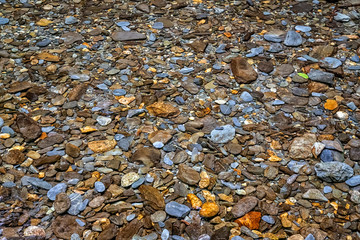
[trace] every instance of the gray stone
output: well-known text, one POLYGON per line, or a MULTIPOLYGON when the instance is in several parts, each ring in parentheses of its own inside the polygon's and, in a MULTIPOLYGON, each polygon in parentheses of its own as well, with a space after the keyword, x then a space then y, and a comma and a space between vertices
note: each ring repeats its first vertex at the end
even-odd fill
POLYGON ((95 185, 95 189, 97 192, 101 192, 100 193, 105 191, 106 187, 105 186, 102 182, 98 181, 96 183, 95 181, 94 187, 95 185))
POLYGON ((4 18, 0 17, 0 25, 4 25, 9 23, 9 19, 8 18, 4 18))
POLYGON ((65 24, 69 25, 74 24, 78 22, 78 19, 73 16, 69 16, 65 18, 65 24))
POLYGON ((342 62, 338 59, 331 57, 325 57, 324 59, 319 62, 321 62, 321 66, 325 68, 334 69, 340 67, 342 64, 342 62))
POLYGON ((141 33, 131 31, 127 32, 119 31, 115 31, 112 35, 112 39, 115 41, 130 41, 141 40, 145 40, 147 36, 141 33))
POLYGON ((360 185, 360 175, 356 175, 352 177, 346 181, 346 184, 352 187, 354 187, 358 185, 360 185))
POLYGON ((284 45, 293 47, 300 46, 302 43, 302 38, 300 34, 295 31, 292 30, 287 32, 284 42, 284 45))
POLYGON ((190 212, 190 208, 185 205, 178 203, 174 201, 170 201, 172 202, 167 203, 165 207, 165 212, 171 216, 177 217, 179 218, 183 218, 190 212))
POLYGON ((67 185, 64 183, 60 183, 56 185, 50 189, 47 193, 48 198, 53 201, 55 201, 57 194, 62 193, 60 192, 65 192, 67 188, 67 185))
POLYGON ((21 181, 23 185, 30 185, 41 188, 48 190, 52 188, 52 185, 49 183, 45 181, 35 177, 31 177, 25 176, 23 177, 22 177, 21 181))
POLYGON ((303 194, 303 198, 306 199, 311 200, 322 201, 326 202, 329 200, 317 189, 309 189, 308 191, 303 194))
POLYGON ((235 129, 233 126, 229 125, 226 125, 219 128, 217 128, 211 131, 211 141, 213 141, 215 143, 226 143, 232 140, 235 136, 235 129))
POLYGON ((353 176, 354 172, 352 168, 347 164, 342 162, 322 162, 324 163, 319 163, 315 165, 315 170, 317 177, 318 177, 327 182, 343 182, 347 180, 351 177, 353 176))
POLYGON ((243 216, 247 213, 249 212, 256 207, 258 203, 258 199, 255 197, 251 196, 247 196, 238 201, 233 207, 231 211, 235 218, 239 218, 243 216))
POLYGON ((329 85, 333 85, 334 83, 334 74, 326 72, 319 70, 311 69, 309 73, 308 74, 309 78, 313 81, 324 83, 329 85))
POLYGON ((254 101, 253 100, 253 96, 252 98, 251 94, 246 91, 245 91, 241 93, 240 97, 243 101, 248 102, 254 101))
POLYGON ((110 124, 112 120, 110 117, 98 116, 96 120, 101 126, 106 126, 110 124))
POLYGON ((337 12, 335 16, 334 17, 335 20, 341 22, 349 22, 350 20, 350 16, 337 12))

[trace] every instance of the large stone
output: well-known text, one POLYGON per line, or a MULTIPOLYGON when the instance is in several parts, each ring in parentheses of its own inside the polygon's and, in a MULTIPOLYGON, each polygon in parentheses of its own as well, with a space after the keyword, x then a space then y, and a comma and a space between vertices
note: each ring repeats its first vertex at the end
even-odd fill
POLYGON ((27 141, 31 141, 36 139, 40 136, 42 132, 40 127, 33 119, 28 116, 24 114, 20 113, 16 118, 16 124, 19 130, 19 131, 27 141))
POLYGON ((235 78, 238 83, 250 83, 256 80, 258 75, 256 71, 253 68, 247 61, 245 58, 239 57, 235 57, 237 58, 233 58, 230 65, 231 69, 232 72, 235 78))
POLYGON ((251 196, 247 196, 238 201, 233 207, 231 211, 235 218, 239 218, 243 216, 247 213, 249 212, 256 207, 258 203, 258 199, 255 197, 251 196))
POLYGON ((56 237, 64 239, 70 239, 72 234, 75 233, 79 234, 81 236, 84 229, 84 227, 80 226, 76 221, 77 217, 75 216, 66 215, 64 216, 57 216, 55 220, 53 222, 51 226, 51 228, 56 237))
POLYGON ((156 210, 163 210, 165 206, 165 202, 163 197, 159 190, 151 186, 145 185, 141 185, 139 188, 139 190, 143 199, 147 201, 150 206, 156 210))
POLYGON ((284 42, 284 45, 293 47, 300 46, 302 43, 302 38, 300 34, 295 31, 292 30, 287 32, 284 42))
POLYGON ((156 102, 150 105, 146 108, 149 112, 152 115, 165 118, 175 117, 179 115, 180 114, 180 110, 176 107, 173 106, 173 104, 166 102, 156 102))
POLYGON ((55 145, 53 144, 58 144, 63 142, 64 140, 64 136, 60 134, 53 134, 51 135, 40 141, 39 140, 38 146, 41 148, 45 148, 55 145))
POLYGON ((177 178, 185 183, 190 184, 188 185, 193 185, 197 184, 200 180, 200 175, 197 171, 190 167, 185 164, 181 164, 180 163, 179 168, 177 175, 177 178))
POLYGON ((316 176, 327 182, 343 182, 347 180, 351 177, 353 176, 354 172, 352 168, 347 164, 342 162, 323 162, 315 165, 316 176))
POLYGON ((5 154, 4 154, 2 158, 3 158, 4 162, 8 163, 9 164, 15 165, 20 164, 25 160, 25 155, 19 150, 12 150, 5 154))
POLYGON ((308 191, 304 193, 302 197, 305 199, 320 201, 326 202, 329 200, 317 189, 309 189, 308 191))
POLYGON ((313 156, 311 151, 313 146, 316 141, 316 135, 314 134, 305 134, 304 136, 295 138, 291 143, 291 144, 289 148, 289 157, 293 159, 297 159, 297 160, 310 158, 313 156))
POLYGON ((57 194, 53 205, 56 212, 56 213, 60 214, 64 213, 70 208, 71 204, 70 198, 69 197, 66 193, 62 192, 58 194, 57 194))
POLYGON ((211 131, 211 141, 213 141, 215 143, 226 143, 232 140, 235 136, 235 129, 233 126, 229 125, 224 125, 226 126, 218 127, 211 131))
POLYGON ((165 207, 165 210, 167 214, 172 216, 180 218, 184 218, 190 211, 190 208, 185 205, 178 203, 174 201, 170 201, 172 202, 167 203, 165 207))
POLYGON ((119 31, 115 31, 111 36, 114 41, 130 41, 141 40, 145 40, 147 36, 141 33, 130 31, 131 32, 119 31))
POLYGON ((161 158, 161 152, 157 149, 149 147, 142 147, 135 151, 136 152, 132 155, 131 160, 133 162, 138 162, 142 163, 147 166, 150 167, 154 166, 155 163, 159 163, 159 162, 161 158))
POLYGON ((324 83, 329 85, 333 85, 334 83, 334 74, 332 73, 326 72, 319 70, 311 69, 309 73, 308 74, 309 78, 313 81, 324 83))

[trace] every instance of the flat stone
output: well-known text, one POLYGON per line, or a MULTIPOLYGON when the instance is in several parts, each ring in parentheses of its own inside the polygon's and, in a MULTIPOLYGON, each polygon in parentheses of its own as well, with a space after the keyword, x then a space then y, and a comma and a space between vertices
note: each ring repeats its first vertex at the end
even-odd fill
POLYGON ((329 200, 317 189, 309 189, 308 191, 304 193, 302 197, 305 199, 311 200, 322 201, 326 202, 329 200))
POLYGON ((56 237, 64 239, 70 239, 73 233, 77 233, 78 235, 82 235, 83 230, 84 232, 84 227, 79 226, 79 225, 76 221, 77 217, 75 216, 66 215, 62 216, 57 216, 53 222, 51 226, 51 228, 56 237))
POLYGON ((141 33, 131 31, 127 32, 123 31, 115 31, 111 36, 114 41, 130 41, 141 40, 145 40, 147 36, 141 33))
POLYGON ((141 185, 139 188, 142 198, 148 202, 150 206, 156 210, 163 210, 165 206, 165 202, 163 197, 159 190, 151 186, 145 185, 141 185))
POLYGON ((303 40, 302 39, 301 35, 295 31, 291 31, 293 30, 287 32, 284 42, 284 45, 294 47, 299 46, 301 45, 303 40))
POLYGON ((11 150, 2 156, 3 161, 9 164, 15 165, 20 164, 25 161, 25 155, 19 150, 11 150))
POLYGON ((66 193, 62 192, 58 194, 57 194, 53 205, 56 212, 56 213, 61 214, 65 213, 70 207, 71 206, 71 202, 69 197, 66 193))
POLYGON ((230 67, 233 74, 235 78, 238 83, 250 83, 256 80, 258 75, 251 65, 248 63, 246 59, 241 57, 236 57, 238 58, 233 58, 231 61, 230 67))
POLYGON ((168 203, 167 203, 165 207, 165 210, 168 215, 180 218, 183 218, 189 214, 190 210, 190 208, 185 205, 177 203, 178 202, 172 201, 168 203))
POLYGON ((53 201, 55 200, 57 195, 62 192, 65 192, 67 188, 67 185, 64 183, 60 183, 56 185, 50 189, 47 193, 48 198, 53 201))
POLYGON ((290 158, 297 159, 305 159, 313 157, 311 149, 316 141, 316 135, 312 134, 306 134, 302 137, 298 137, 293 140, 289 148, 289 154, 290 158))
POLYGON ((256 197, 248 196, 247 196, 238 201, 233 207, 231 211, 235 218, 239 218, 243 216, 247 213, 249 212, 256 207, 258 203, 258 199, 256 197))
POLYGON ((340 162, 324 162, 322 163, 317 163, 315 166, 315 170, 317 177, 318 177, 327 182, 343 182, 353 176, 354 172, 353 170, 348 164, 340 162))
POLYGON ((185 164, 180 164, 178 168, 179 169, 177 175, 176 175, 178 179, 190 185, 196 185, 200 180, 200 174, 195 170, 191 167, 190 167, 185 164))
POLYGON ((130 172, 126 174, 121 178, 121 186, 124 187, 128 187, 130 186, 140 178, 139 174, 138 174, 134 172, 130 172))
POLYGON ((235 129, 233 126, 229 125, 226 125, 219 128, 217 128, 211 131, 211 138, 209 139, 215 143, 226 143, 232 140, 235 136, 235 129))
POLYGON ((346 181, 346 184, 352 187, 359 185, 360 185, 360 175, 356 175, 354 176, 353 176, 349 179, 346 181))
POLYGON ((309 78, 313 81, 324 83, 329 85, 333 85, 334 83, 334 74, 326 72, 319 70, 311 69, 309 73, 308 74, 309 78))

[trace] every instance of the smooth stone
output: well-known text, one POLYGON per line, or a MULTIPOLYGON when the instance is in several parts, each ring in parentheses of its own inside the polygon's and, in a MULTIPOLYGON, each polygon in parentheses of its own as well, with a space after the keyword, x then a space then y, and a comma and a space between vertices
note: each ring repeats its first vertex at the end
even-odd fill
POLYGON ((300 46, 302 43, 302 38, 300 34, 295 31, 292 30, 287 32, 284 42, 284 45, 293 47, 300 46))
POLYGON ((126 31, 114 31, 112 35, 112 39, 115 41, 130 41, 141 40, 145 40, 147 36, 141 33, 130 31, 124 32, 126 31))
POLYGON ((298 25, 296 27, 295 25, 295 30, 303 32, 310 32, 311 31, 311 27, 308 26, 298 25))
POLYGON ((110 124, 112 120, 110 117, 98 116, 96 120, 101 126, 106 126, 110 124))
POLYGON ((349 22, 350 20, 350 16, 337 12, 335 16, 334 17, 335 20, 341 22, 349 22))
POLYGON ((311 69, 309 73, 308 72, 308 77, 313 81, 324 83, 329 85, 333 85, 334 83, 334 74, 326 72, 319 70, 311 69))
POLYGON ((334 69, 340 67, 342 64, 343 63, 339 60, 335 58, 331 57, 325 57, 324 59, 320 61, 323 67, 331 69, 334 69))
POLYGON ((42 188, 48 190, 50 190, 52 187, 53 186, 49 183, 45 181, 35 177, 31 177, 25 176, 21 178, 21 181, 23 185, 32 185, 36 187, 42 188))
POLYGON ((105 186, 102 182, 98 181, 96 182, 95 182, 94 186, 96 191, 100 193, 105 191, 106 187, 105 186))
POLYGON ((266 222, 270 224, 275 224, 275 221, 273 217, 268 215, 263 215, 261 219, 266 222))
POLYGON ((268 52, 275 53, 277 53, 283 51, 283 47, 282 44, 278 43, 275 43, 271 44, 269 49, 268 52))
POLYGON ((67 188, 67 185, 64 183, 60 183, 56 185, 50 189, 47 193, 48 198, 53 201, 55 201, 57 194, 62 193, 60 192, 65 192, 67 188))
POLYGON ((253 100, 253 96, 252 98, 251 94, 246 91, 245 91, 241 93, 240 97, 243 101, 248 102, 252 102, 253 100))
POLYGON ((309 189, 308 191, 304 193, 302 197, 305 199, 312 200, 322 201, 326 202, 329 200, 317 189, 309 189))
POLYGON ((220 110, 222 114, 226 115, 230 115, 232 111, 231 109, 232 108, 227 105, 223 104, 221 105, 220 106, 220 110))
POLYGON ((48 46, 51 42, 51 40, 49 39, 45 39, 36 43, 36 46, 40 47, 44 47, 48 46))
POLYGON ((138 174, 134 172, 130 172, 126 174, 121 178, 121 186, 124 187, 128 187, 130 186, 138 180, 139 180, 140 177, 139 174, 138 174))
POLYGON ((226 126, 223 126, 219 129, 215 129, 211 131, 211 141, 213 141, 215 143, 226 143, 232 140, 235 136, 235 129, 233 126, 229 125, 224 125, 226 126))
POLYGON ((0 116, 0 126, 1 128, 4 124, 4 121, 0 116))
POLYGON ((171 201, 165 205, 165 209, 166 213, 170 215, 171 216, 177 217, 179 218, 183 218, 190 212, 190 208, 185 205, 178 203, 174 201, 171 201))
POLYGON ((354 187, 358 185, 360 185, 360 175, 356 175, 352 177, 345 182, 346 184, 352 187, 354 187))
POLYGON ((9 19, 7 18, 0 17, 0 25, 4 25, 9 23, 9 19))
POLYGON ((323 190, 324 194, 331 193, 332 192, 332 188, 329 186, 325 186, 323 190))
POLYGON ((72 16, 69 16, 65 18, 65 24, 69 25, 74 24, 78 22, 78 19, 72 16))
POLYGON ((274 30, 264 34, 264 38, 265 40, 270 42, 279 43, 283 41, 284 39, 285 32, 284 32, 280 30, 274 30))

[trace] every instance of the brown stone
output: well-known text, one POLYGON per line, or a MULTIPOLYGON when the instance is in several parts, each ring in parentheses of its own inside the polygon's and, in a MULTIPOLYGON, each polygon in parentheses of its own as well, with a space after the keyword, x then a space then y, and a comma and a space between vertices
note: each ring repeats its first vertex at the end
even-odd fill
POLYGON ((178 169, 177 178, 185 183, 190 184, 188 185, 193 185, 197 184, 200 180, 200 174, 195 170, 191 167, 190 167, 185 164, 180 164, 178 169))
POLYGON ((46 164, 52 164, 58 162, 61 158, 61 156, 59 155, 56 155, 52 156, 45 156, 35 160, 33 163, 34 166, 36 167, 46 164))
POLYGON ((68 95, 69 102, 70 101, 76 101, 80 100, 82 96, 86 91, 88 87, 88 83, 82 83, 77 85, 72 89, 71 89, 68 95))
POLYGON ((258 203, 258 199, 255 197, 251 196, 247 196, 238 201, 233 207, 231 211, 234 216, 234 217, 239 218, 243 216, 247 213, 249 212, 256 207, 258 203))
POLYGON ((310 158, 313 156, 311 150, 313 146, 316 141, 316 135, 314 134, 305 134, 304 136, 295 138, 291 143, 290 147, 289 148, 289 157, 295 159, 305 159, 310 158))
POLYGON ((65 150, 66 154, 67 154, 71 157, 75 158, 79 156, 80 154, 80 149, 76 146, 70 143, 66 144, 65 150))
POLYGON ((93 141, 88 143, 88 147, 94 152, 97 153, 101 153, 112 150, 117 144, 118 143, 114 140, 100 140, 98 141, 93 141))
POLYGON ((257 78, 257 74, 255 70, 253 68, 247 61, 246 59, 241 57, 237 57, 232 59, 230 67, 231 67, 231 70, 235 78, 238 83, 249 83, 256 80, 257 78))
POLYGON ((308 89, 310 93, 315 92, 322 93, 327 91, 329 87, 327 84, 322 83, 318 82, 313 82, 313 81, 309 83, 308 88, 308 89))
POLYGON ((140 221, 136 218, 127 225, 119 230, 117 236, 116 235, 116 240, 131 240, 134 235, 138 232, 142 225, 140 221))
POLYGON ((54 134, 50 136, 49 136, 44 139, 40 141, 39 140, 38 146, 41 148, 45 148, 55 145, 53 144, 58 144, 63 142, 64 140, 64 136, 59 134, 54 134))
POLYGON ((56 198, 53 204, 55 211, 59 214, 61 214, 67 211, 70 207, 71 203, 70 199, 67 194, 62 192, 56 195, 56 198))
POLYGON ((10 87, 7 92, 10 93, 14 93, 24 91, 32 87, 33 85, 32 83, 28 82, 15 82, 10 85, 10 87))
POLYGON ((19 131, 27 141, 31 141, 36 139, 40 136, 42 132, 40 127, 33 119, 28 116, 24 114, 21 113, 17 115, 16 121, 16 125, 19 131))
POLYGON ((161 158, 161 152, 157 149, 149 147, 143 147, 136 150, 136 152, 132 155, 131 160, 133 162, 140 162, 150 167, 159 162, 161 158))
POLYGON ((111 223, 112 224, 110 224, 101 232, 97 238, 99 240, 110 240, 112 239, 117 235, 118 229, 116 225, 111 223))
POLYGON ((81 236, 84 229, 84 227, 82 227, 76 222, 77 216, 66 215, 64 216, 58 216, 53 222, 51 226, 52 231, 53 231, 56 236, 56 237, 64 239, 70 239, 72 234, 75 233, 79 234, 81 236))
POLYGON ((164 198, 160 192, 160 191, 155 188, 151 186, 145 185, 141 185, 139 188, 139 190, 143 199, 147 201, 150 206, 156 210, 163 210, 165 207, 165 203, 164 198))
POLYGON ((180 110, 176 107, 173 106, 173 104, 165 102, 155 102, 147 107, 147 109, 151 115, 157 116, 165 118, 175 117, 179 115, 180 114, 180 110))
POLYGON ((12 150, 3 156, 4 163, 5 162, 9 164, 15 165, 20 164, 25 160, 25 155, 19 150, 12 150))

